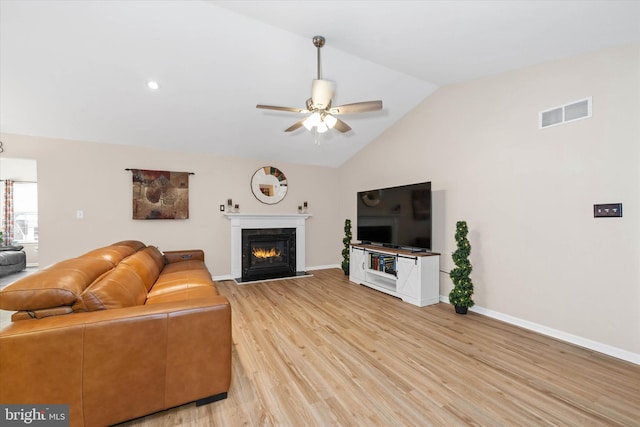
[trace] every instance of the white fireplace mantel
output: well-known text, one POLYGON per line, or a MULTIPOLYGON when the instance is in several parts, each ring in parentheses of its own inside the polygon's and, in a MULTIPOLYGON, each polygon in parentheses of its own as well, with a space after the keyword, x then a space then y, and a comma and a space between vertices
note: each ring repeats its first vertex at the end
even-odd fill
POLYGON ((231 222, 231 276, 233 279, 242 277, 242 229, 249 229, 272 228, 296 228, 296 269, 299 273, 306 269, 305 250, 305 228, 306 220, 312 216, 309 214, 255 214, 233 213, 225 213, 225 215, 231 222))

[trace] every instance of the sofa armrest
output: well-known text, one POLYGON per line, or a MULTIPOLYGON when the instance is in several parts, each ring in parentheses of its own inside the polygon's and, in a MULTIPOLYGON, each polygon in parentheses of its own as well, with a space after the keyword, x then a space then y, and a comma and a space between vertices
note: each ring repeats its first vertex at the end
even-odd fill
POLYGON ((195 260, 199 260, 204 262, 204 254, 203 250, 196 249, 194 250, 166 251, 164 253, 165 258, 168 263, 173 263, 182 261, 195 260))
POLYGON ((51 317, 37 320, 13 323, 0 331, 0 403, 57 403, 70 405, 71 425, 110 425, 228 391, 231 379, 231 310, 227 299, 221 296, 51 317))

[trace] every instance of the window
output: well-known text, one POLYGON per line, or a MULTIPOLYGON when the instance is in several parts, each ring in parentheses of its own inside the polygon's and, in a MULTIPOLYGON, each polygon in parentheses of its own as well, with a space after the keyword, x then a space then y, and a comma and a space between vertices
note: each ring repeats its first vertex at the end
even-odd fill
MULTIPOLYGON (((13 208, 14 212, 13 219, 13 243, 33 243, 38 242, 38 222, 37 189, 37 183, 33 182, 14 182, 13 187, 13 208)), ((2 196, 1 200, 4 202, 5 198, 5 190, 4 185, 0 185, 2 196)), ((0 218, 4 219, 4 212, 0 212, 0 218)), ((1 209, 4 210, 4 203, 0 203, 1 209)), ((5 229, 3 223, 1 229, 5 229)))

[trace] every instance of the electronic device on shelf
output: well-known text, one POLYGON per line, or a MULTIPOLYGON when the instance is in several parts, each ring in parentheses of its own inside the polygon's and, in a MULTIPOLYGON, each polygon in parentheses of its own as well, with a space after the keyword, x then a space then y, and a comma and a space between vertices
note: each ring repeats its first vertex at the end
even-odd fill
POLYGON ((414 184, 357 192, 357 240, 365 243, 415 251, 430 251, 432 247, 432 214, 431 181, 414 184))

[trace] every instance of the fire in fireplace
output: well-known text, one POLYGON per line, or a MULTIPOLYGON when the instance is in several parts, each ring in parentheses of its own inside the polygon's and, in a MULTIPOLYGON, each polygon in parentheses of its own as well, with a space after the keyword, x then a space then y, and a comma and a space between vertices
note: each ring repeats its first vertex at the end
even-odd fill
POLYGON ((241 282, 296 276, 296 228, 270 228, 266 229, 242 229, 242 273, 241 282))
POLYGON ((261 248, 253 247, 252 250, 252 254, 256 259, 261 260, 266 259, 270 261, 281 258, 281 252, 273 247, 267 250, 261 248))

